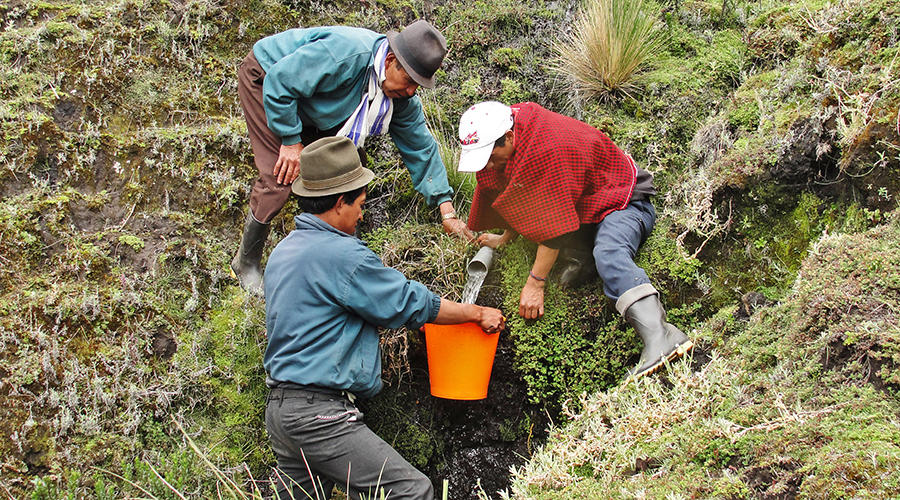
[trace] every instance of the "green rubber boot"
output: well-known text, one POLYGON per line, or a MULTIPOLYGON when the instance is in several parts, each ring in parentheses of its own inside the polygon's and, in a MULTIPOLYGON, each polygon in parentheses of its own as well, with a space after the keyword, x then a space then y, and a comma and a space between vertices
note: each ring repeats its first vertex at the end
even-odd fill
POLYGON ((616 307, 643 340, 644 345, 638 365, 628 371, 626 382, 655 372, 667 362, 686 354, 693 346, 692 341, 679 329, 666 321, 666 315, 659 298, 658 292, 652 285, 644 284, 629 290, 617 301, 616 307))
POLYGON ((269 232, 270 226, 256 220, 249 210, 245 225, 241 245, 231 263, 232 275, 237 278, 241 287, 248 292, 260 297, 264 297, 263 278, 263 271, 261 267, 261 260, 266 240, 269 232))

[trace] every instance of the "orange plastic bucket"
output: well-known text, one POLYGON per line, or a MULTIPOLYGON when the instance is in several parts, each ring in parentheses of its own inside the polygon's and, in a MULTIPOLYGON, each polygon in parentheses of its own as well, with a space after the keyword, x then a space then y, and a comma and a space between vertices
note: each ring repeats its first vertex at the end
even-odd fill
POLYGON ((425 332, 431 394, 436 397, 458 400, 478 400, 487 398, 488 385, 498 342, 499 334, 487 334, 475 322, 456 325, 445 325, 425 324, 425 332))

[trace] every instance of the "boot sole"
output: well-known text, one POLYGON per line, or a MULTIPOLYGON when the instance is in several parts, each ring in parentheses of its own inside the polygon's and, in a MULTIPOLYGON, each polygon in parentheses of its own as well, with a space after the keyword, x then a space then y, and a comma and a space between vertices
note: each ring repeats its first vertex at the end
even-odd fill
POLYGON ((625 385, 644 376, 653 374, 661 368, 665 366, 665 364, 681 357, 691 350, 693 347, 693 342, 689 339, 684 343, 677 346, 675 350, 665 357, 661 358, 658 362, 649 368, 639 373, 630 375, 625 381, 625 385))

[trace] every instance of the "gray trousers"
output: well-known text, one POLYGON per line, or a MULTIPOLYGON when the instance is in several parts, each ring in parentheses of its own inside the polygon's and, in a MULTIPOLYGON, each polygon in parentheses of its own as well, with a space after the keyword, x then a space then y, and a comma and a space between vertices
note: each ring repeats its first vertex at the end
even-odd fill
POLYGON ((625 209, 610 212, 598 225, 594 243, 593 254, 598 273, 603 282, 604 293, 615 302, 622 294, 631 289, 642 284, 649 284, 650 280, 646 272, 634 263, 634 259, 640 246, 649 236, 655 224, 657 214, 650 200, 632 201, 625 209))
POLYGON ((363 415, 350 400, 343 396, 291 389, 271 389, 266 408, 266 429, 278 463, 276 492, 279 499, 329 498, 335 485, 345 490, 351 500, 379 498, 381 489, 392 500, 404 499, 433 500, 434 494, 432 482, 364 424, 363 415))

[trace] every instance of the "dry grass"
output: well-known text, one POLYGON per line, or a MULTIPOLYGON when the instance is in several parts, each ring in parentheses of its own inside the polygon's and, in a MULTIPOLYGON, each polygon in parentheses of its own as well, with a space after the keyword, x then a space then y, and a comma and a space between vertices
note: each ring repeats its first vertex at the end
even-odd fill
POLYGON ((547 446, 538 452, 526 466, 514 472, 513 490, 518 497, 529 498, 527 492, 531 486, 556 489, 568 487, 583 477, 571 466, 576 463, 582 470, 590 468, 596 480, 613 490, 627 470, 634 468, 635 460, 654 444, 678 441, 676 434, 683 425, 702 425, 719 428, 724 432, 732 427, 713 421, 699 422, 698 415, 709 415, 736 390, 727 374, 727 368, 723 359, 715 356, 700 373, 691 372, 689 363, 678 362, 670 368, 669 381, 675 386, 668 390, 655 378, 646 377, 636 382, 590 396, 583 395, 579 406, 585 408, 582 413, 569 415, 570 422, 565 432, 550 431, 554 438, 547 446))

